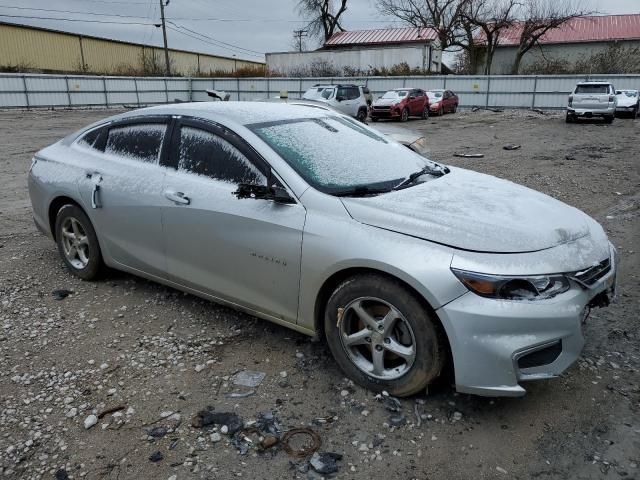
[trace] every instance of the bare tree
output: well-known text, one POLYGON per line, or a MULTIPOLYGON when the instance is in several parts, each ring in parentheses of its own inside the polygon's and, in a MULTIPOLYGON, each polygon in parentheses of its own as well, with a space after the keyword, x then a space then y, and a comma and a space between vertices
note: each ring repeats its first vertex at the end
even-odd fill
POLYGON ((485 52, 485 60, 484 75, 490 75, 493 58, 503 32, 514 24, 517 7, 523 5, 517 0, 472 0, 465 7, 461 21, 461 26, 466 35, 466 48, 468 52, 470 62, 475 61, 477 67, 479 48, 485 52), (479 38, 482 43, 478 45, 479 38))
POLYGON ((460 23, 464 9, 472 0, 377 0, 378 7, 381 14, 394 17, 409 25, 416 27, 432 28, 436 30, 441 49, 444 50, 453 45, 459 45, 461 41, 459 37, 460 31, 460 23))
POLYGON ((539 40, 548 32, 565 24, 574 18, 592 15, 597 12, 588 10, 583 7, 584 2, 579 0, 526 0, 520 10, 520 20, 516 25, 520 30, 519 41, 511 73, 518 74, 523 56, 535 46, 539 44, 539 40))
POLYGON ((323 37, 324 41, 328 40, 337 30, 342 31, 346 30, 340 25, 340 17, 347 9, 347 0, 299 0, 297 7, 298 13, 309 22, 307 29, 312 36, 323 37))

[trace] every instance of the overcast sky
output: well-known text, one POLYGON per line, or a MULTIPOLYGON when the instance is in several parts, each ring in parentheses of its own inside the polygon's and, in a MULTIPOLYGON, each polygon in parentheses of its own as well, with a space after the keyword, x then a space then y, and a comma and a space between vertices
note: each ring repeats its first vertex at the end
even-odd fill
MULTIPOLYGON (((292 30, 305 26, 305 22, 299 18, 295 10, 297 0, 171 0, 165 10, 168 21, 168 42, 170 47, 264 61, 264 52, 285 51, 292 49, 292 30)), ((159 0, 20 0, 0 0, 0 20, 99 36, 140 43, 162 45, 161 29, 152 25, 159 22, 160 14, 159 0)), ((344 16, 343 26, 349 30, 397 26, 392 19, 382 17, 377 13, 374 0, 349 0, 348 9, 344 16)), ((592 7, 605 14, 640 13, 640 0, 585 0, 585 4, 591 2, 592 7)))

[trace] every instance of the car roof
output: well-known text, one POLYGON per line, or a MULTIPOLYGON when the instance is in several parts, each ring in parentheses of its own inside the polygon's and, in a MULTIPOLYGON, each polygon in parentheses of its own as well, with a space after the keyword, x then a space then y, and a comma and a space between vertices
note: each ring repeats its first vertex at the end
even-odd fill
POLYGON ((607 81, 585 81, 581 82, 578 82, 577 85, 600 85, 604 84, 611 85, 611 82, 607 81))
POLYGON ((314 106, 290 105, 283 103, 233 101, 231 102, 189 102, 156 106, 134 110, 112 118, 112 120, 143 116, 144 115, 186 115, 221 122, 231 122, 242 125, 257 123, 292 119, 315 118, 325 117, 332 112, 314 106))
POLYGON ((429 89, 426 91, 431 92, 443 92, 446 90, 444 89, 429 89))

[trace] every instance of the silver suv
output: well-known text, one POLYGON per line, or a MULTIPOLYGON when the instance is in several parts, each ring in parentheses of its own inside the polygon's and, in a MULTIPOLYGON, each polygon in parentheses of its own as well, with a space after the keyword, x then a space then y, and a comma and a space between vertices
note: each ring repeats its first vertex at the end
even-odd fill
MULTIPOLYGON (((363 122, 366 120, 371 102, 371 94, 367 87, 349 84, 342 84, 338 85, 323 85, 320 96, 314 99, 325 103, 342 113, 353 117, 363 122)), ((306 93, 302 98, 309 99, 309 97, 306 93)))
POLYGON ((574 90, 569 96, 566 117, 566 122, 571 123, 581 117, 585 118, 602 117, 608 123, 612 123, 615 117, 615 112, 617 104, 615 89, 611 83, 607 82, 582 82, 577 84, 574 90))

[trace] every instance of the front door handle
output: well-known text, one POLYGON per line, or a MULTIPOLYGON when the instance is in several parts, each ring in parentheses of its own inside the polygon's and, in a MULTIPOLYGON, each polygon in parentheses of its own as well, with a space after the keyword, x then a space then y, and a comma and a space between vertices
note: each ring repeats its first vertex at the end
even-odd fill
POLYGON ((182 192, 177 192, 170 190, 164 191, 164 197, 177 204, 186 205, 190 205, 190 198, 182 192))

